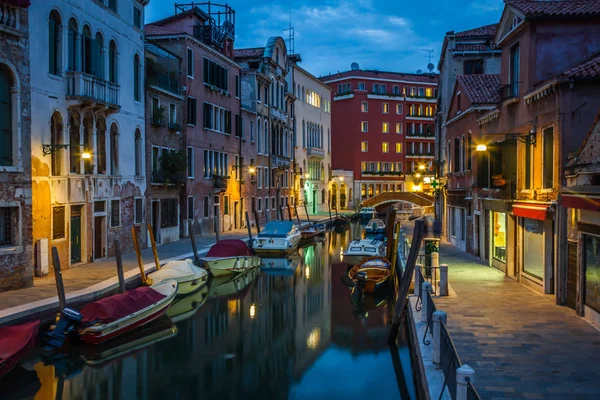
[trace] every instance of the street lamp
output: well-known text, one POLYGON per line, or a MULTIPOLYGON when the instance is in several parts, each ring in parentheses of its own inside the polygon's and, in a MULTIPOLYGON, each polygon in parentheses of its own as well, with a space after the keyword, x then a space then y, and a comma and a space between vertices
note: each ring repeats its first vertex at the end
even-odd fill
POLYGON ((480 144, 476 146, 476 151, 480 152, 484 152, 487 151, 487 146, 484 144, 480 144))
POLYGON ((426 169, 425 165, 422 164, 418 166, 419 170, 424 171, 426 169))
POLYGON ((306 180, 307 178, 307 181, 310 177, 310 172, 309 174, 308 172, 304 174, 306 180))
POLYGON ((340 182, 344 181, 344 177, 343 176, 339 176, 339 178, 340 182))

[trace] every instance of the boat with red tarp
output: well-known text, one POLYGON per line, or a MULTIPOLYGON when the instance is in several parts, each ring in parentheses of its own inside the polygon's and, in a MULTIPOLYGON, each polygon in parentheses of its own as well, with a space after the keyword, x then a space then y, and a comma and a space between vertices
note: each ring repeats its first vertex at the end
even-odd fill
POLYGON ((211 247, 206 256, 201 259, 214 276, 221 276, 235 273, 239 273, 260 266, 260 258, 255 256, 252 251, 244 241, 237 239, 226 239, 221 240, 211 247))
POLYGON ((16 366, 21 358, 25 356, 28 352, 37 346, 38 342, 38 332, 40 320, 13 326, 0 327, 0 377, 6 374, 16 366))

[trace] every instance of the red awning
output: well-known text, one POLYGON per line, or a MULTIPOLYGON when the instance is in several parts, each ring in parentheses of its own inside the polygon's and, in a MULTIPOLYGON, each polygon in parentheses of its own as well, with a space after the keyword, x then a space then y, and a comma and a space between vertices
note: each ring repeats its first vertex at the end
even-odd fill
POLYGON ((566 208, 570 208, 586 210, 600 212, 600 199, 589 196, 577 195, 567 195, 563 194, 562 199, 562 206, 566 208))
POLYGON ((526 218, 541 220, 546 220, 547 214, 549 207, 546 205, 540 204, 518 203, 514 203, 512 209, 513 215, 526 218))

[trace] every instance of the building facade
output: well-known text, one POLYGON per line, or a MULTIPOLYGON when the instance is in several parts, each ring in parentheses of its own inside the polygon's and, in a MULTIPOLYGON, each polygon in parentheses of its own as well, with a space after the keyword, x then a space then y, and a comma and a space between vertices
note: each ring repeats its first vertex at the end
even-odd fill
POLYGON ((332 105, 332 168, 353 171, 354 187, 340 186, 340 194, 332 193, 332 207, 342 209, 356 209, 363 200, 385 192, 402 191, 421 191, 430 187, 424 184, 425 178, 432 169, 434 154, 434 140, 433 117, 436 113, 437 85, 438 80, 436 74, 408 74, 366 70, 356 69, 320 78, 334 93, 332 105))
POLYGON ((0 1, 0 14, 7 16, 0 19, 0 135, 1 139, 0 174, 0 249, 0 291, 24 287, 32 286, 34 273, 33 262, 32 229, 31 154, 31 145, 30 126, 31 120, 29 34, 28 3, 20 1, 0 1))
POLYGON ((104 0, 89 2, 85 8, 66 0, 33 2, 29 10, 30 35, 37 40, 30 42, 30 55, 40 62, 40 67, 31 71, 31 108, 37 111, 31 115, 31 159, 33 182, 33 241, 49 248, 57 247, 63 267, 114 255, 114 241, 119 239, 122 251, 133 251, 132 227, 144 241, 144 210, 140 221, 133 217, 140 214, 137 209, 147 187, 143 167, 143 146, 137 144, 145 135, 143 16, 147 0, 131 0, 115 2, 104 0))
POLYGON ((297 98, 293 106, 295 129, 295 153, 296 175, 295 183, 297 190, 298 200, 304 202, 309 215, 327 211, 328 207, 331 171, 331 89, 307 71, 294 64, 287 80, 297 98))

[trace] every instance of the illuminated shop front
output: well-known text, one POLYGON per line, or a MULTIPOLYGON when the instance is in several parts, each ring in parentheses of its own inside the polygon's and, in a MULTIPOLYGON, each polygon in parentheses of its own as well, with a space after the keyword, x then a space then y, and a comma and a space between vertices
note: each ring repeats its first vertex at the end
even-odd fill
POLYGON ((496 212, 490 212, 491 219, 490 224, 491 232, 490 232, 492 252, 492 266, 501 270, 506 271, 505 263, 506 265, 507 231, 507 218, 506 213, 496 212))

